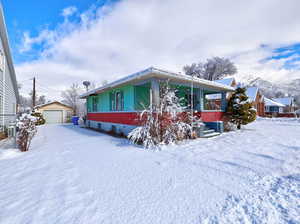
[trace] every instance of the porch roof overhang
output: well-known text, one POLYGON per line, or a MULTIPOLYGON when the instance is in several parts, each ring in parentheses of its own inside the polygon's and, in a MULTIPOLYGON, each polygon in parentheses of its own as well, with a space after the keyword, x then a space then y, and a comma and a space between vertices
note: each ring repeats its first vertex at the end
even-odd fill
POLYGON ((218 83, 211 81, 185 75, 156 68, 152 67, 144 70, 133 74, 100 87, 89 91, 81 95, 80 94, 80 98, 86 98, 91 95, 100 93, 108 90, 114 88, 124 85, 132 83, 136 83, 140 82, 144 80, 155 78, 177 82, 189 84, 193 83, 195 87, 199 86, 210 89, 223 92, 230 92, 234 91, 234 88, 218 83))

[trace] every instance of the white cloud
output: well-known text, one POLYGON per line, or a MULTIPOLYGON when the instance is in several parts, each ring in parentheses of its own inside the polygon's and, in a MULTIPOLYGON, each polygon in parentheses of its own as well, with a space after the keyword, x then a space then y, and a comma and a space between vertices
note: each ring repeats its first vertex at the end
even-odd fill
POLYGON ((64 8, 62 11, 61 15, 64 17, 68 17, 73 15, 75 15, 73 14, 77 12, 77 8, 74 6, 69 6, 71 7, 64 8))
MULTIPOLYGON (((274 48, 295 43, 300 40, 300 15, 298 11, 300 2, 295 0, 288 0, 283 2, 279 0, 270 0, 240 1, 228 0, 224 1, 212 0, 203 1, 193 0, 182 1, 178 0, 151 0, 147 1, 133 0, 124 0, 112 6, 108 5, 100 8, 94 7, 79 15, 80 22, 74 23, 68 20, 58 26, 56 30, 48 31, 43 31, 36 37, 31 37, 28 33, 24 43, 24 51, 31 49, 32 44, 41 43, 41 38, 45 44, 38 59, 17 65, 16 68, 19 80, 26 79, 29 75, 36 74, 38 80, 45 85, 59 90, 70 85, 74 82, 80 82, 84 80, 91 80, 100 83, 104 80, 110 81, 151 66, 156 66, 176 71, 180 71, 183 65, 215 56, 223 56, 231 58, 238 66, 240 76, 251 74, 269 79, 278 80, 284 77, 300 78, 300 71, 287 70, 281 67, 287 59, 273 60, 261 63, 263 59, 272 56, 274 48), (49 32, 51 37, 47 39, 43 33, 49 32), (260 47, 264 44, 268 47, 260 47)), ((70 16, 69 12, 64 12, 63 16, 70 16)), ((51 96, 60 96, 59 91, 56 95, 51 92, 51 96)))

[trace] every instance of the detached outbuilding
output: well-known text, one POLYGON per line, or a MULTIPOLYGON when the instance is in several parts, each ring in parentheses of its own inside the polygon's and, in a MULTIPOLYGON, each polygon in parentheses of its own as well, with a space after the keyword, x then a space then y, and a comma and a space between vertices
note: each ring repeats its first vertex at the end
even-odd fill
POLYGON ((72 116, 74 112, 72 108, 72 107, 57 101, 53 101, 45 104, 39 105, 35 107, 35 112, 37 112, 41 113, 48 124, 63 123, 70 122, 72 116))

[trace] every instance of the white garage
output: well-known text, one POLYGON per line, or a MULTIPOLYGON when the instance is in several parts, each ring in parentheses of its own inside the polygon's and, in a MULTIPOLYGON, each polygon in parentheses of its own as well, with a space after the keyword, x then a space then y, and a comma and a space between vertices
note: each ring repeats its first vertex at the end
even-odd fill
POLYGON ((46 123, 62 123, 63 121, 63 111, 61 110, 44 110, 43 113, 44 118, 46 121, 46 123))
POLYGON ((53 101, 46 104, 36 106, 35 109, 36 112, 40 112, 41 113, 48 124, 63 123, 70 122, 71 118, 73 114, 73 109, 69 106, 57 101, 53 101))

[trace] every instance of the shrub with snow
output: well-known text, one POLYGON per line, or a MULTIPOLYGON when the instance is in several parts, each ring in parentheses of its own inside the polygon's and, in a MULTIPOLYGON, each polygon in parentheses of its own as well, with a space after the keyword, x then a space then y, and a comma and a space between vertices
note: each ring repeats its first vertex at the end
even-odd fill
POLYGON ((236 124, 233 123, 229 121, 225 121, 227 122, 224 122, 224 131, 228 131, 226 132, 232 131, 236 131, 237 127, 236 124))
POLYGON ((17 126, 18 130, 17 137, 17 143, 19 147, 20 151, 28 151, 30 147, 31 141, 37 132, 36 123, 37 118, 28 114, 22 114, 20 118, 17 121, 17 126))
POLYGON ((43 113, 38 112, 34 112, 30 114, 32 115, 30 116, 36 117, 36 119, 35 124, 38 125, 42 125, 46 123, 46 122, 42 114, 43 113))
POLYGON ((158 106, 153 108, 151 105, 149 110, 144 110, 140 115, 140 119, 142 126, 136 128, 131 132, 129 133, 128 138, 134 143, 141 144, 147 148, 154 147, 160 145, 170 144, 175 143, 181 140, 191 138, 195 138, 196 136, 195 132, 193 131, 193 127, 197 127, 202 124, 201 120, 195 116, 194 117, 190 111, 185 111, 185 108, 180 105, 180 99, 175 95, 175 90, 172 89, 167 85, 162 86, 160 93, 160 102, 158 106))

